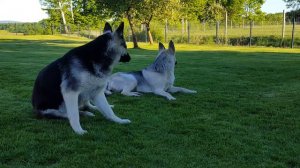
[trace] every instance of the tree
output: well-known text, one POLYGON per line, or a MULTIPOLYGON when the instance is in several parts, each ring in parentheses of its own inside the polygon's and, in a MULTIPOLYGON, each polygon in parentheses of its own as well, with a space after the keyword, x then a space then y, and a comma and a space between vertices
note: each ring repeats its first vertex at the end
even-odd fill
POLYGON ((150 24, 153 19, 162 20, 169 19, 172 17, 173 17, 174 12, 172 11, 176 10, 176 0, 168 0, 170 1, 162 0, 144 0, 138 5, 136 9, 137 10, 136 15, 136 19, 142 23, 140 24, 144 24, 146 28, 147 36, 150 44, 153 44, 153 41, 150 29, 150 24))
POLYGON ((300 5, 300 0, 282 0, 287 3, 287 6, 288 8, 299 9, 300 5))
POLYGON ((255 20, 256 17, 261 15, 263 14, 261 10, 261 6, 264 4, 265 0, 245 0, 244 5, 245 10, 244 13, 245 17, 250 20, 255 20))
POLYGON ((142 0, 117 0, 119 1, 111 0, 98 0, 97 3, 97 7, 99 11, 101 10, 105 10, 107 15, 112 19, 121 19, 125 17, 128 20, 130 28, 131 28, 133 44, 134 44, 134 48, 138 48, 138 44, 136 35, 135 26, 137 20, 134 18, 136 18, 137 10, 142 2, 144 1, 142 0))
POLYGON ((55 10, 59 10, 61 15, 62 23, 63 21, 64 31, 66 33, 68 33, 67 21, 65 16, 65 12, 67 9, 67 5, 68 5, 70 1, 68 0, 40 0, 40 4, 41 2, 42 6, 47 7, 43 9, 46 10, 47 10, 48 14, 51 16, 50 14, 53 13, 50 11, 55 10))

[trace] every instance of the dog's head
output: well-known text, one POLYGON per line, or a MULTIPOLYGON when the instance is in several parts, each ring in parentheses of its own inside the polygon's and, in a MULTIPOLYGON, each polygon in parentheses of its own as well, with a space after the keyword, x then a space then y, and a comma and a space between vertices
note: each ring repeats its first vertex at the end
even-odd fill
POLYGON ((104 32, 104 34, 108 33, 112 34, 112 43, 109 44, 109 47, 118 53, 117 54, 117 55, 119 62, 128 62, 132 59, 131 58, 127 50, 127 46, 124 37, 124 22, 121 23, 117 29, 113 32, 110 24, 106 22, 103 32, 104 32))
POLYGON ((159 53, 157 57, 162 57, 160 58, 164 60, 169 64, 176 65, 177 63, 175 55, 175 47, 173 42, 172 39, 169 43, 168 49, 166 49, 164 45, 160 42, 159 43, 159 53))
POLYGON ((159 43, 159 51, 158 55, 155 60, 153 64, 151 64, 148 68, 153 70, 157 72, 161 72, 162 73, 168 71, 174 71, 174 69, 176 62, 175 51, 175 47, 173 41, 171 41, 170 40, 169 45, 167 50, 162 43, 159 43))

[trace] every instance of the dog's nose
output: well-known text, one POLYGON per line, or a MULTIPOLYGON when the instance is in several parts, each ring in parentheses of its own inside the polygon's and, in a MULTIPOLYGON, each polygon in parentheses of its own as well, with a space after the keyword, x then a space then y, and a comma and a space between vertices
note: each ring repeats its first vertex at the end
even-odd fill
POLYGON ((120 57, 119 63, 120 62, 129 62, 131 59, 130 55, 127 53, 123 55, 120 57))
POLYGON ((175 61, 175 65, 177 65, 177 61, 175 61))

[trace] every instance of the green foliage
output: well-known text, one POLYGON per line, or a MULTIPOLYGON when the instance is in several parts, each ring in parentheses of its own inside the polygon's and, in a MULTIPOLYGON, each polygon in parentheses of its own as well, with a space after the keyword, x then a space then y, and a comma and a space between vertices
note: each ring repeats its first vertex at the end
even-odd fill
POLYGON ((265 1, 266 0, 245 0, 244 5, 245 10, 244 13, 244 17, 245 17, 250 20, 262 20, 257 18, 260 18, 263 14, 261 10, 261 7, 265 1))
POLYGON ((285 1, 287 3, 287 7, 289 8, 298 9, 300 8, 300 0, 282 0, 285 1))

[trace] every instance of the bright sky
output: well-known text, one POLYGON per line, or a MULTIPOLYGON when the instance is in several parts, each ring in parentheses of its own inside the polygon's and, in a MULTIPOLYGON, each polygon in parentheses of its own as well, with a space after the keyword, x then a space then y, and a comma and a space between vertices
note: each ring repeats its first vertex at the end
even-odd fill
MULTIPOLYGON (((0 21, 6 20, 12 21, 31 22, 35 22, 39 21, 44 18, 47 18, 47 14, 45 14, 45 12, 41 10, 41 6, 39 2, 39 0, 0 0, 0 21)), ((266 0, 266 2, 262 7, 263 12, 270 13, 282 12, 282 10, 286 10, 286 6, 283 0, 266 0)))
POLYGON ((46 13, 45 12, 41 10, 41 6, 39 2, 39 0, 0 0, 0 21, 6 20, 12 21, 31 22, 36 22, 48 17, 46 13))
POLYGON ((282 0, 266 0, 264 5, 262 7, 262 11, 268 13, 275 13, 282 12, 283 10, 287 11, 291 10, 286 8, 286 3, 282 0))

